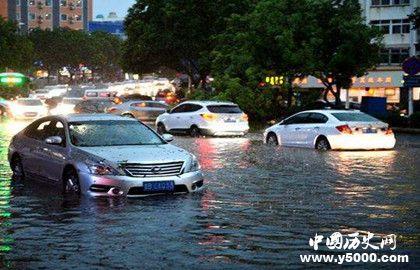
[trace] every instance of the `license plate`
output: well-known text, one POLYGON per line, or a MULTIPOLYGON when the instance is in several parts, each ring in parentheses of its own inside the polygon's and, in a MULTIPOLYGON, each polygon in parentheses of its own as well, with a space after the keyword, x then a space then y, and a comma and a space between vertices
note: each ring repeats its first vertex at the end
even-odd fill
POLYGON ((232 123, 236 122, 236 119, 232 118, 225 119, 225 122, 228 123, 232 123))
POLYGON ((163 191, 167 192, 174 191, 175 188, 174 181, 160 181, 156 182, 143 182, 143 190, 146 192, 159 192, 163 191))
POLYGON ((363 129, 363 133, 371 134, 372 133, 377 133, 377 130, 375 129, 363 129))

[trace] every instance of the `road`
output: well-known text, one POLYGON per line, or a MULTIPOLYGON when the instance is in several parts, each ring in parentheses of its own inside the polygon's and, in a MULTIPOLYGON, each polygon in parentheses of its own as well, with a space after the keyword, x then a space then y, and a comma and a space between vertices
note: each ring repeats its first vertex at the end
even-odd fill
MULTIPOLYGON (((414 268, 418 260, 418 231, 419 197, 418 186, 420 178, 420 136, 398 135, 398 147, 392 151, 348 152, 319 152, 310 149, 276 148, 263 145, 260 134, 251 134, 244 138, 200 138, 176 137, 174 143, 194 153, 199 158, 206 177, 206 189, 202 194, 154 197, 143 199, 103 199, 83 198, 79 201, 64 201, 56 190, 33 183, 17 186, 10 182, 10 172, 6 158, 8 142, 12 135, 24 127, 26 123, 0 120, 0 268, 28 269, 49 268, 57 269, 130 268, 170 268, 214 269, 218 268, 243 269, 265 269, 294 268, 303 266, 299 259, 299 254, 316 254, 308 241, 317 234, 328 236, 337 230, 343 234, 368 231, 380 236, 397 234, 397 248, 389 254, 409 254, 410 262, 405 268, 414 268)), ((356 263, 354 267, 377 267, 380 265, 356 263)))

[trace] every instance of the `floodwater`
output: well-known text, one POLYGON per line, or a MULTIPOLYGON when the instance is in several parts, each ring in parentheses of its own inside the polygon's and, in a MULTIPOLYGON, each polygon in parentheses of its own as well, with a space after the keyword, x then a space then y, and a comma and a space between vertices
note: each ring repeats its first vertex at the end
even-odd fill
POLYGON ((271 269, 298 268, 306 266, 332 267, 336 264, 302 264, 298 256, 302 254, 345 254, 346 251, 329 250, 325 248, 315 251, 308 241, 317 234, 326 237, 338 231, 344 235, 355 232, 371 232, 376 236, 397 235, 397 245, 394 251, 384 248, 388 254, 408 254, 410 260, 409 264, 355 263, 354 267, 417 268, 419 260, 419 228, 420 136, 399 135, 397 148, 393 151, 359 152, 319 152, 310 149, 276 148, 263 145, 260 134, 251 134, 244 138, 200 138, 176 137, 174 143, 194 153, 200 160, 205 176, 206 190, 200 194, 154 197, 142 199, 103 199, 83 198, 79 201, 65 201, 56 189, 34 183, 28 183, 23 186, 14 185, 10 180, 11 174, 7 161, 7 146, 11 136, 24 127, 26 123, 0 120, 0 268, 5 269, 128 269, 162 268, 183 269, 271 269))

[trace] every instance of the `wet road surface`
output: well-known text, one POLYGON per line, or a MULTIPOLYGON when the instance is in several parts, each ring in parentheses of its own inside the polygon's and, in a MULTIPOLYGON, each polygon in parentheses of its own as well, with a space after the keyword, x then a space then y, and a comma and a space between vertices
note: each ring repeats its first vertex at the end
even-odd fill
MULTIPOLYGON (((419 229, 418 228, 420 167, 420 136, 398 135, 398 147, 392 151, 362 152, 332 152, 322 153, 309 149, 275 148, 262 145, 260 134, 251 134, 244 138, 200 138, 176 137, 174 143, 194 153, 199 159, 206 177, 206 190, 201 194, 153 197, 144 199, 103 199, 83 198, 79 201, 66 201, 52 188, 32 183, 21 186, 12 185, 7 160, 7 148, 10 137, 24 127, 25 123, 0 120, 0 268, 21 269, 97 269, 105 267, 111 269, 141 268, 240 269, 266 269, 297 268, 306 266, 299 261, 299 254, 317 254, 308 243, 316 233, 328 236, 336 230, 344 234, 369 231, 377 235, 397 234, 397 248, 389 254, 409 254, 411 264, 387 264, 379 266, 414 268, 418 262, 419 229)), ((355 268, 376 267, 380 265, 357 263, 355 268)), ((335 265, 317 264, 322 268, 335 265)), ((332 251, 325 251, 330 254, 345 254, 332 251)))

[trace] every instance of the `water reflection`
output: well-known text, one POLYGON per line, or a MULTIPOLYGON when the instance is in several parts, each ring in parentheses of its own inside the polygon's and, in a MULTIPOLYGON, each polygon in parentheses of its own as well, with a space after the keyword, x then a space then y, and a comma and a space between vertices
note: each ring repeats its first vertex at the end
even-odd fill
POLYGON ((8 139, 26 124, 14 124, 10 122, 0 122, 0 268, 30 269, 39 268, 75 268, 79 269, 106 268, 173 268, 210 269, 221 268, 252 269, 295 268, 304 266, 299 262, 299 254, 312 252, 307 241, 317 233, 329 234, 336 231, 346 233, 371 231, 377 235, 398 234, 398 254, 409 254, 414 258, 418 240, 418 189, 420 148, 399 148, 394 151, 364 152, 333 152, 321 153, 308 149, 274 148, 262 144, 259 135, 245 138, 198 138, 176 137, 174 143, 194 153, 199 158, 205 173, 206 190, 201 194, 154 197, 136 200, 83 198, 79 201, 65 200, 55 188, 32 183, 20 186, 10 182, 10 171, 6 160, 8 139))

